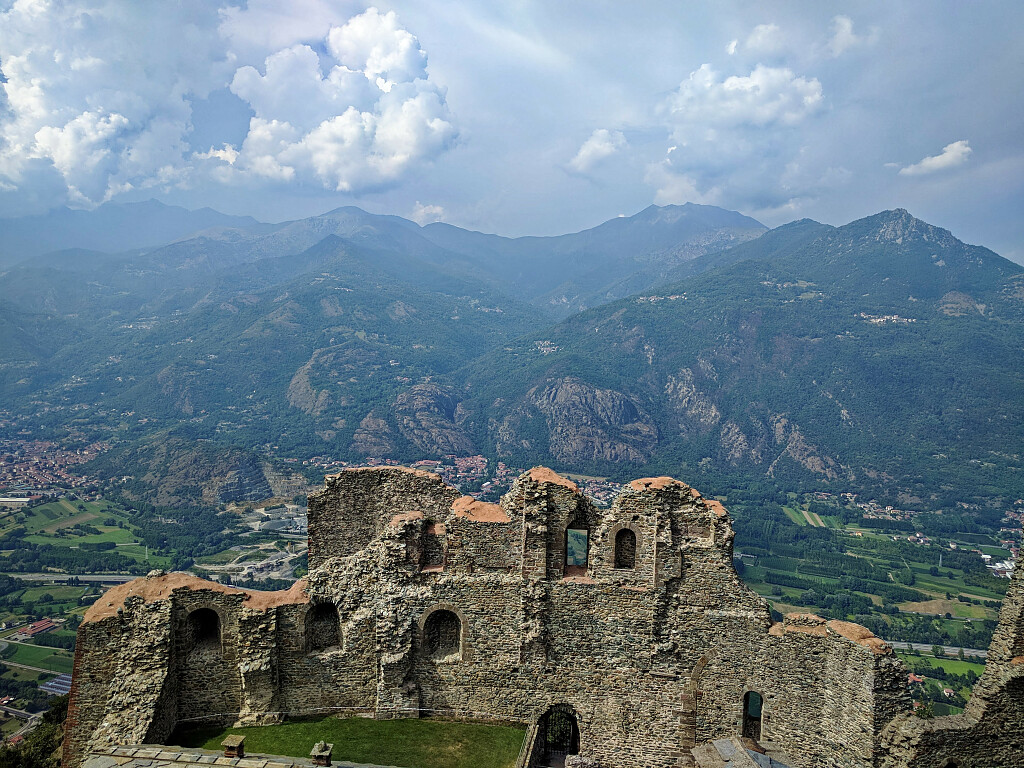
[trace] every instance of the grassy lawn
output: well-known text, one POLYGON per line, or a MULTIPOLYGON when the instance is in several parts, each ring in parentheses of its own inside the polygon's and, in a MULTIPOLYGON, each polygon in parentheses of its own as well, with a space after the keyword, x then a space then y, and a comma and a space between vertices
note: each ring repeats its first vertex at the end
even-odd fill
POLYGON ((916 659, 922 659, 928 663, 931 667, 944 669, 948 673, 962 675, 966 674, 968 670, 972 670, 980 677, 983 673, 985 668, 985 664, 966 661, 961 661, 955 657, 943 658, 936 658, 929 655, 917 656, 898 651, 897 654, 905 660, 916 659))
POLYGON ((241 555, 241 551, 236 549, 230 549, 210 555, 203 556, 196 561, 198 564, 221 565, 231 563, 241 555))
POLYGON ((21 728, 24 723, 13 716, 2 715, 0 718, 0 735, 5 737, 11 735, 21 728))
MULTIPOLYGON (((80 548, 84 545, 112 543, 117 546, 111 551, 156 568, 170 565, 170 557, 150 554, 147 560, 146 548, 140 544, 132 544, 140 539, 126 512, 108 502, 74 502, 62 499, 41 506, 19 512, 17 516, 26 532, 25 541, 38 545, 51 545, 61 547, 80 548), (96 532, 83 532, 77 525, 87 526, 96 532)), ((0 534, 7 533, 19 524, 11 516, 0 521, 0 534)))
POLYGON ((88 587, 80 586, 72 586, 54 584, 50 585, 45 585, 29 587, 24 590, 19 598, 23 602, 36 602, 45 594, 50 594, 53 598, 55 602, 75 602, 86 593, 88 587))
POLYGON ((16 649, 15 653, 5 660, 25 665, 47 669, 62 673, 68 673, 72 672, 73 658, 70 652, 60 649, 11 643, 11 647, 16 649))
MULTIPOLYGON (((0 678, 21 681, 35 682, 40 680, 41 673, 13 667, 8 667, 6 672, 0 678)), ((51 679, 57 675, 52 673, 51 675, 46 675, 41 679, 44 681, 51 679)))
POLYGON ((321 740, 334 744, 333 759, 409 768, 510 768, 514 765, 525 736, 525 730, 517 727, 430 720, 397 720, 379 721, 363 718, 340 719, 329 717, 321 720, 297 721, 262 727, 193 730, 175 733, 171 741, 180 746, 219 750, 221 741, 228 733, 246 735, 245 752, 272 754, 307 758, 313 745, 321 740))

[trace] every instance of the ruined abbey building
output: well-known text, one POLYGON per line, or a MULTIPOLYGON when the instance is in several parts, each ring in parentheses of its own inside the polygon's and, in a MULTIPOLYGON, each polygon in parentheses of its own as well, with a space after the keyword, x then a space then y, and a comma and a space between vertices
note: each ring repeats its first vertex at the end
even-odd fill
POLYGON ((670 478, 635 480, 606 511, 595 506, 571 482, 542 467, 523 474, 497 505, 466 498, 431 473, 397 468, 349 470, 330 477, 309 503, 309 577, 284 593, 251 593, 182 574, 154 574, 111 590, 90 609, 79 631, 64 754, 65 768, 75 768, 118 745, 164 744, 177 726, 193 724, 258 724, 331 713, 405 719, 433 715, 523 723, 529 730, 520 766, 545 765, 560 753, 577 754, 579 763, 614 768, 722 765, 732 737, 748 736, 795 768, 1024 768, 1024 566, 1011 583, 985 671, 964 715, 922 720, 911 715, 905 669, 889 647, 861 626, 797 613, 773 624, 767 603, 743 584, 732 567, 732 527, 723 505, 670 478))

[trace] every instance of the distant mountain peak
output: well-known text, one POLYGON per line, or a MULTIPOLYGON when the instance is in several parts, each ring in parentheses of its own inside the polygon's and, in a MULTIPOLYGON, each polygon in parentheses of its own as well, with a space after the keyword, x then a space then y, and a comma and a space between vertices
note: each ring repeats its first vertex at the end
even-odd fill
POLYGON ((891 242, 899 244, 913 240, 928 242, 940 247, 946 247, 960 242, 950 231, 932 225, 915 217, 903 207, 884 211, 851 223, 847 227, 867 229, 874 234, 874 239, 880 242, 891 242))

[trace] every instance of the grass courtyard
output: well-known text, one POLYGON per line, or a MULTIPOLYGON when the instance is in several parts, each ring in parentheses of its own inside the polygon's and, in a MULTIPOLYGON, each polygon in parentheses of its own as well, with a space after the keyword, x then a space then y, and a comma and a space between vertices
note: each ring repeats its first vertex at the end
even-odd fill
POLYGON ((409 719, 379 721, 371 719, 326 717, 322 719, 295 721, 263 727, 199 729, 176 732, 171 741, 178 746, 219 750, 221 742, 228 734, 245 735, 245 752, 308 758, 312 746, 320 740, 334 744, 333 760, 408 768, 513 768, 525 737, 525 729, 520 727, 436 720, 409 719))

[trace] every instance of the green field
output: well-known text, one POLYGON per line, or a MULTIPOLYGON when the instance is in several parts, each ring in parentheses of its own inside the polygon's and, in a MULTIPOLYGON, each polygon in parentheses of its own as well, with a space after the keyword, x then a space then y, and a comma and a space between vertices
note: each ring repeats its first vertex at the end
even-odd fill
POLYGON ((976 648, 988 647, 1007 582, 991 575, 977 551, 990 547, 999 551, 997 537, 990 533, 952 533, 943 538, 935 534, 927 545, 914 539, 913 531, 926 529, 925 521, 867 519, 856 505, 814 498, 815 494, 788 493, 785 500, 772 505, 735 503, 737 566, 745 583, 770 601, 779 613, 800 611, 863 624, 880 636, 895 640, 976 648), (950 549, 950 541, 965 541, 950 549))
POLYGON ((787 517, 795 524, 799 526, 804 526, 808 525, 808 521, 804 517, 801 511, 791 506, 785 505, 787 506, 783 506, 783 510, 787 517))
POLYGON ((12 735, 22 727, 24 723, 13 716, 0 715, 0 736, 6 737, 12 735))
POLYGON ((364 718, 341 719, 330 717, 318 720, 298 721, 263 727, 194 730, 175 733, 170 740, 177 746, 221 750, 220 743, 228 733, 245 735, 245 752, 308 758, 312 746, 320 740, 334 744, 333 759, 380 765, 398 765, 419 768, 511 768, 515 764, 525 736, 524 728, 517 727, 416 719, 378 721, 364 718))
POLYGON ((942 669, 948 673, 962 675, 966 674, 968 670, 973 670, 979 677, 983 674, 986 664, 967 661, 961 661, 957 658, 938 658, 928 655, 917 656, 900 651, 896 654, 906 661, 915 660, 923 660, 929 664, 932 668, 942 669))
POLYGON ((44 682, 51 679, 56 676, 56 673, 52 674, 45 674, 29 670, 12 667, 8 667, 1 677, 17 681, 40 682, 44 682))
POLYGON ((101 545, 115 544, 112 551, 156 568, 169 567, 170 557, 148 554, 144 545, 135 543, 139 538, 126 513, 115 505, 106 501, 92 502, 61 499, 40 506, 26 509, 0 519, 0 536, 8 533, 20 526, 25 532, 24 540, 32 544, 83 549, 88 549, 101 545))
POLYGON ((16 649, 13 655, 3 660, 20 664, 52 670, 61 673, 68 673, 72 672, 73 656, 69 651, 58 649, 15 643, 9 644, 16 649))

